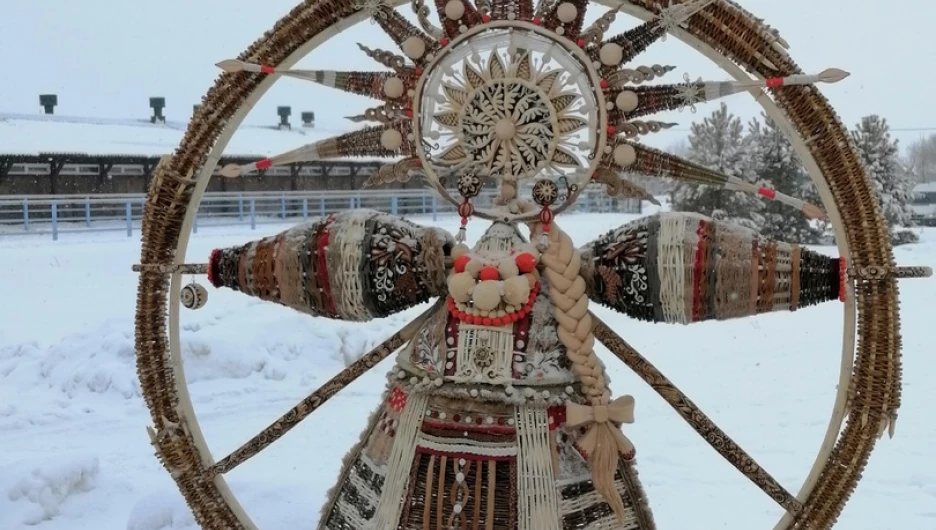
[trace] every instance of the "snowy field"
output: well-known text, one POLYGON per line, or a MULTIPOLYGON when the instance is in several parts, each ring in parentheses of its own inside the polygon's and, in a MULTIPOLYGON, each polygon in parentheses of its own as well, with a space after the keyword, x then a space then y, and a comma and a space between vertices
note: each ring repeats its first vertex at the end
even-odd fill
MULTIPOLYGON (((46 237, 0 237, 0 289, 4 301, 0 342, 0 529, 119 530, 193 529, 195 524, 170 478, 154 457, 145 429, 150 421, 139 391, 134 368, 133 323, 137 282, 129 267, 139 258, 139 240, 118 233, 68 234, 55 244, 46 237)), ((842 307, 835 302, 795 313, 773 314, 746 320, 678 326, 644 324, 598 310, 788 488, 796 491, 807 473, 824 434, 836 390, 841 339, 842 307)), ((183 355, 196 410, 215 458, 221 458, 423 308, 370 324, 344 324, 309 317, 233 293, 210 290, 210 301, 201 311, 183 311, 183 355)), ((637 397, 637 422, 627 430, 639 450, 639 467, 661 530, 767 529, 779 518, 780 509, 715 453, 646 385, 601 350, 611 372, 615 394, 632 393, 637 397)), ((923 530, 936 528, 936 423, 932 419, 936 358, 932 355, 934 280, 915 280, 902 283, 902 326, 905 349, 904 396, 895 439, 883 439, 839 525, 844 530, 923 530)), ((346 450, 355 442, 370 410, 376 406, 389 361, 357 382, 263 454, 237 468, 228 478, 233 488, 262 529, 313 529, 321 504, 346 450)), ((187 261, 204 261, 212 248, 232 245, 280 231, 286 226, 265 226, 255 231, 237 228, 205 228, 193 237, 187 261)), ((626 215, 571 216, 562 223, 580 244, 629 219, 626 215)), ((897 249, 898 263, 936 266, 936 230, 927 230, 920 243, 897 249)), ((456 219, 439 219, 437 225, 455 230, 456 219)), ((468 237, 477 237, 482 223, 472 222, 468 237)))

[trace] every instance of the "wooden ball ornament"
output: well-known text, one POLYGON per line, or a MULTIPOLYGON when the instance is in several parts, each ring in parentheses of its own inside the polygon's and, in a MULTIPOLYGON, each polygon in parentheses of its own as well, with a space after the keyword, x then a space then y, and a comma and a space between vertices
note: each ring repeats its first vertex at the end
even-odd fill
POLYGON ((402 133, 394 129, 386 129, 381 135, 381 144, 383 148, 392 151, 399 149, 403 141, 402 133))
POLYGON ((620 45, 613 43, 607 43, 601 47, 599 54, 599 58, 602 64, 609 66, 617 66, 623 61, 623 50, 620 45))
POLYGON ((184 308, 195 310, 202 308, 206 304, 208 295, 206 288, 196 283, 192 283, 182 288, 180 294, 180 301, 184 308))
POLYGON ((444 8, 444 12, 447 18, 451 20, 459 20, 463 17, 465 12, 465 8, 464 3, 460 0, 451 0, 446 3, 444 8))
POLYGON ((619 93, 615 100, 615 104, 620 111, 627 112, 631 112, 637 108, 639 101, 638 95, 632 91, 626 90, 619 93))
POLYGON ((562 22, 567 24, 575 20, 578 15, 578 9, 572 3, 566 2, 562 2, 557 8, 556 14, 558 19, 562 22))
POLYGON ((405 55, 411 59, 419 59, 425 54, 426 48, 426 43, 420 38, 416 36, 412 36, 404 41, 401 47, 405 55))
POLYGON ((613 154, 614 160, 617 165, 623 167, 627 167, 636 162, 636 157, 637 157, 635 148, 629 144, 622 144, 615 147, 613 154))
POLYGON ((398 77, 390 77, 383 83, 383 93, 389 98, 394 99, 402 97, 405 91, 405 86, 403 81, 398 77))

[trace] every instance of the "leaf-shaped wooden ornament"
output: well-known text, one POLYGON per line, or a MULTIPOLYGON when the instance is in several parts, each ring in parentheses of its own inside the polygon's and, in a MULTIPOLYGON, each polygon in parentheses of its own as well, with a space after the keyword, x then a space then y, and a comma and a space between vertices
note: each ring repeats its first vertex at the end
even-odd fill
POLYGON ((447 84, 443 84, 443 89, 448 98, 455 103, 460 107, 464 105, 467 101, 468 96, 468 92, 459 88, 447 84))
POLYGON ((451 146, 445 150, 436 157, 440 160, 448 163, 461 162, 467 157, 467 153, 464 147, 460 142, 451 146))
POLYGON ((532 80, 532 72, 531 61, 529 53, 524 53, 517 62, 515 67, 516 69, 514 75, 519 78, 528 81, 532 80))
POLYGON ((463 67, 463 71, 465 79, 472 89, 477 88, 481 86, 485 83, 484 77, 465 60, 463 67))
POLYGON ((552 91, 560 74, 560 70, 554 70, 547 73, 540 78, 536 83, 539 88, 548 94, 552 91))
POLYGON ((562 112, 570 105, 579 97, 577 94, 571 94, 567 93, 565 94, 561 94, 550 99, 551 103, 557 112, 562 112))
POLYGON ((458 112, 444 112, 433 115, 433 120, 441 125, 442 125, 451 129, 455 129, 458 127, 459 117, 458 112))
POLYGON ((558 129, 560 134, 563 135, 570 134, 587 126, 588 122, 583 119, 576 117, 566 117, 558 120, 558 129))
POLYGON ((579 161, 570 153, 561 147, 557 147, 552 157, 551 161, 554 165, 577 167, 580 165, 579 161))
POLYGON ((491 79, 502 79, 505 77, 506 73, 504 65, 499 55, 495 49, 491 51, 488 67, 488 73, 491 79))

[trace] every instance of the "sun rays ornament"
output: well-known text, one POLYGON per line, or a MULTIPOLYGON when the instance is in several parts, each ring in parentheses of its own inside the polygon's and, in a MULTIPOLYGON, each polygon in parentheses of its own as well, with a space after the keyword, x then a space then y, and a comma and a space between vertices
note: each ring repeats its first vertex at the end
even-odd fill
POLYGON ((779 33, 728 0, 630 0, 615 4, 586 28, 587 1, 436 0, 437 26, 423 0, 411 2, 418 28, 382 0, 307 0, 238 58, 218 63, 226 72, 206 96, 177 151, 156 168, 145 212, 136 340, 140 382, 154 421, 150 439, 202 527, 212 529, 256 528, 227 485, 223 476, 270 445, 364 373, 396 352, 381 402, 346 459, 319 519, 318 529, 655 530, 651 507, 636 472, 636 449, 625 433, 635 421, 633 396, 612 396, 604 365, 594 351, 598 341, 653 388, 707 443, 784 510, 776 529, 826 530, 834 525, 881 434, 893 431, 899 402, 900 366, 896 279, 930 275, 925 267, 896 267, 873 190, 843 127, 815 84, 841 81, 849 74, 833 67, 813 76, 799 71, 779 33), (823 448, 798 495, 787 490, 655 367, 589 310, 594 302, 643 322, 694 324, 800 309, 841 300, 846 310, 843 372, 823 448), (374 99, 375 105, 348 119, 364 127, 245 165, 228 164, 217 173, 230 179, 285 164, 366 157, 392 159, 369 177, 368 186, 422 179, 462 217, 457 235, 369 209, 336 212, 241 246, 213 250, 206 265, 183 263, 199 201, 231 134, 267 87, 270 76, 306 80, 374 99), (182 274, 205 274, 209 283, 321 318, 366 322, 434 300, 427 310, 230 454, 216 461, 208 450, 188 396, 180 350, 179 306, 197 310, 208 301, 204 287, 182 284, 182 274), (740 92, 755 93, 768 115, 782 125, 821 193, 823 208, 642 144, 639 139, 673 125, 647 118, 669 110, 694 107, 740 92), (629 173, 755 194, 788 205, 790 215, 827 216, 836 228, 838 258, 691 212, 646 215, 578 247, 554 221, 588 188, 649 200, 653 197, 625 177, 629 173), (399 51, 358 47, 382 68, 365 72, 290 69, 313 46, 365 16, 389 36, 399 51), (636 64, 639 54, 669 34, 682 39, 723 67, 735 80, 651 84, 675 67, 636 64), (481 238, 469 247, 465 227, 472 217, 493 221, 481 238), (635 28, 606 37, 620 12, 643 19, 635 28), (477 203, 486 181, 498 188, 488 207, 477 203))

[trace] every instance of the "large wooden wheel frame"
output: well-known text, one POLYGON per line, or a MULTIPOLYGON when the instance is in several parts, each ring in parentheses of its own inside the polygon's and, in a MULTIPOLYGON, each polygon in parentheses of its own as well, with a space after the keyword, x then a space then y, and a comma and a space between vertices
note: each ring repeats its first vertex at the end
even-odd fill
MULTIPOLYGON (((813 85, 751 90, 757 101, 788 136, 820 192, 824 206, 834 226, 839 252, 849 265, 838 391, 825 438, 813 467, 797 496, 768 486, 770 477, 712 423, 692 426, 739 469, 785 508, 786 513, 774 528, 831 529, 856 486, 879 436, 894 424, 900 401, 901 366, 896 274, 876 273, 896 270, 888 234, 868 178, 842 124, 829 102, 813 85)), ((225 482, 223 473, 250 455, 243 452, 233 465, 230 457, 217 461, 209 451, 193 411, 180 354, 179 315, 184 260, 196 211, 226 145, 250 110, 277 78, 244 71, 222 74, 204 98, 178 149, 156 169, 145 209, 136 324, 138 374, 154 425, 150 432, 157 454, 173 477, 200 525, 212 529, 256 528, 225 482)), ((701 53, 739 82, 803 74, 775 37, 759 20, 730 1, 720 0, 669 32, 701 53)), ((239 56, 245 62, 289 68, 326 40, 367 17, 364 7, 351 1, 306 0, 239 56)), ((659 392, 671 383, 599 321, 596 334, 659 392)), ((338 390, 334 385, 305 401, 266 431, 253 446, 262 448, 304 417, 338 390)), ((657 0, 597 1, 647 22, 670 2, 657 0)), ((363 359, 362 371, 400 346, 411 335, 414 322, 363 359)), ((686 418, 696 411, 691 401, 677 391, 667 393, 669 402, 686 418)), ((404 0, 391 0, 393 8, 404 0)))

